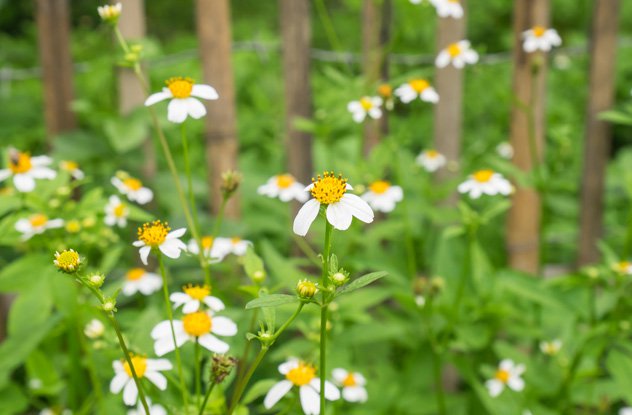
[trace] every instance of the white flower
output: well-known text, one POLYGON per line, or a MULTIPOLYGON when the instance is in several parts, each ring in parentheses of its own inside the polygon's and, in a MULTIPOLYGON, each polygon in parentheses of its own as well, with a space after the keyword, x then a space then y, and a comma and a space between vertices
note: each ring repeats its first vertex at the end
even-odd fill
POLYGON ((127 223, 127 219, 129 215, 129 209, 126 204, 122 202, 118 196, 112 195, 109 199, 107 204, 105 207, 105 224, 109 226, 113 226, 124 227, 127 223))
POLYGON ((139 292, 146 296, 150 295, 162 288, 162 279, 158 274, 154 273, 148 272, 142 268, 131 268, 125 275, 125 281, 122 287, 122 292, 127 296, 131 296, 139 292))
POLYGON ((214 335, 227 336, 233 336, 237 334, 237 327, 235 323, 227 317, 219 316, 213 316, 211 312, 197 311, 183 316, 182 320, 174 320, 173 324, 175 335, 177 345, 174 345, 170 322, 169 320, 163 321, 157 324, 153 329, 150 336, 155 340, 154 347, 155 352, 158 356, 162 356, 172 351, 181 346, 188 341, 194 342, 197 340, 200 345, 209 350, 216 353, 226 353, 229 349, 229 345, 214 335))
POLYGON ((61 169, 68 172, 73 179, 78 180, 82 180, 85 176, 84 172, 83 171, 79 169, 79 166, 77 162, 64 160, 59 163, 61 169))
POLYGON ((99 15, 103 21, 115 23, 118 19, 122 11, 122 5, 120 2, 113 5, 105 5, 97 7, 97 10, 99 15))
POLYGON ((252 245, 252 241, 244 240, 239 237, 225 238, 227 237, 217 237, 213 245, 213 250, 217 250, 218 257, 223 259, 226 255, 233 254, 237 256, 242 256, 246 254, 248 247, 252 245))
POLYGON ((612 266, 612 267, 615 271, 621 274, 628 275, 632 275, 632 262, 628 261, 621 261, 616 263, 612 266))
POLYGON ((162 91, 149 96, 145 102, 145 106, 150 106, 166 99, 171 99, 168 106, 168 120, 175 123, 183 123, 189 115, 196 120, 206 115, 206 108, 199 100, 194 97, 210 100, 215 100, 219 98, 217 91, 209 85, 195 84, 191 78, 175 77, 166 81, 167 87, 163 87, 162 91))
POLYGON ((43 234, 47 229, 51 229, 63 227, 64 223, 63 219, 48 219, 48 217, 42 214, 35 214, 25 218, 19 219, 15 224, 15 229, 22 234, 21 240, 25 241, 38 234, 43 234))
POLYGON ((499 156, 505 159, 512 159, 514 155, 514 149, 512 145, 508 142, 502 142, 496 146, 496 151, 499 156))
POLYGON ((459 0, 431 0, 436 9, 438 15, 443 18, 450 17, 457 19, 463 18, 464 11, 462 6, 459 0))
MULTIPOLYGON (((172 363, 166 359, 148 359, 144 357, 134 355, 130 357, 136 374, 139 379, 146 378, 159 389, 164 391, 167 386, 167 378, 159 371, 172 370, 172 363)), ((137 404, 138 390, 133 378, 130 366, 126 360, 117 360, 112 363, 115 375, 110 384, 110 391, 115 394, 119 393, 123 389, 123 400, 126 405, 132 406, 137 404)))
POLYGON ((463 68, 466 64, 475 64, 479 58, 478 53, 471 48, 470 42, 466 40, 463 40, 449 45, 439 53, 435 61, 435 65, 439 68, 443 68, 447 66, 451 63, 455 68, 459 69, 463 68))
POLYGON ((258 187, 257 192, 258 194, 267 196, 273 198, 278 198, 284 202, 288 202, 292 200, 296 200, 302 203, 307 202, 309 195, 305 190, 305 186, 297 181, 291 174, 281 174, 270 178, 267 183, 258 187))
POLYGON ((351 101, 347 106, 348 111, 352 113, 353 120, 357 123, 363 122, 367 116, 373 119, 379 119, 382 115, 382 111, 380 107, 383 102, 382 98, 376 96, 374 97, 365 96, 357 101, 351 101))
POLYGON ((414 79, 396 88, 394 94, 404 103, 409 103, 418 98, 425 102, 436 103, 439 101, 439 96, 434 88, 429 83, 429 82, 423 79, 414 79))
POLYGON ((479 198, 482 194, 495 195, 499 194, 504 195, 509 195, 512 191, 512 185, 500 174, 488 169, 485 170, 480 170, 470 175, 467 180, 458 186, 458 191, 463 194, 469 194, 470 198, 475 199, 479 198))
POLYGON ((368 399, 367 389, 365 388, 366 380, 360 373, 354 372, 350 372, 341 368, 337 368, 332 371, 333 378, 336 385, 342 388, 342 395, 343 399, 349 402, 366 402, 368 399))
POLYGON ((540 342, 539 346, 541 351, 545 354, 550 356, 554 356, 555 355, 560 351, 563 344, 561 340, 557 339, 553 339, 555 340, 548 341, 544 341, 540 342))
POLYGON ((322 178, 320 174, 306 190, 309 190, 314 198, 305 203, 299 211, 294 221, 293 230, 297 235, 305 236, 309 228, 318 215, 321 205, 326 206, 326 218, 333 227, 340 230, 344 230, 348 229, 354 216, 365 223, 371 223, 374 218, 374 214, 370 206, 362 199, 356 195, 346 192, 352 188, 342 176, 337 177, 331 172, 325 172, 322 178))
POLYGON ((158 220, 153 222, 144 224, 143 227, 138 229, 138 234, 139 240, 133 242, 133 246, 140 248, 139 252, 142 263, 147 265, 147 258, 152 249, 159 249, 162 253, 170 258, 175 259, 179 258, 182 250, 186 250, 187 246, 179 239, 186 232, 186 228, 180 228, 170 232, 171 228, 167 224, 158 220))
MULTIPOLYGON (((306 415, 320 415, 320 379, 316 377, 316 369, 311 365, 294 358, 290 358, 284 363, 279 366, 279 372, 287 378, 275 384, 268 392, 264 400, 264 408, 270 409, 295 386, 299 388, 300 401, 303 411, 306 415)), ((333 401, 340 399, 340 392, 335 385, 328 381, 325 381, 325 399, 333 401)))
POLYGON ((43 385, 43 383, 41 379, 37 378, 33 378, 29 380, 28 385, 29 388, 35 390, 41 389, 43 385))
POLYGON ((13 182, 16 188, 20 192, 30 192, 34 190, 35 186, 35 179, 54 179, 56 176, 56 172, 50 168, 46 167, 52 163, 52 159, 47 156, 40 156, 32 157, 27 153, 21 152, 10 147, 8 165, 8 169, 0 169, 0 183, 10 177, 13 177, 13 182))
POLYGON ((416 297, 415 295, 415 302, 416 304, 419 308, 423 308, 425 306, 426 302, 426 301, 425 297, 421 295, 417 295, 416 297))
POLYGON ((202 303, 209 307, 212 311, 217 312, 222 311, 225 307, 224 303, 218 298, 210 295, 212 289, 207 285, 194 285, 190 284, 183 287, 183 292, 175 292, 170 295, 170 299, 174 304, 174 308, 176 309, 182 305, 184 305, 182 311, 186 314, 198 311, 202 303))
POLYGON ((395 207, 396 203, 401 201, 403 198, 403 189, 399 186, 393 186, 387 181, 380 180, 369 184, 369 190, 361 196, 374 210, 382 212, 391 212, 395 207))
POLYGON ((88 338, 93 339, 99 338, 103 335, 105 331, 105 327, 101 321, 97 319, 93 319, 84 327, 84 333, 88 338))
MULTIPOLYGON (((211 236, 203 236, 201 239, 201 244, 203 248, 203 253, 204 257, 209 259, 211 263, 212 262, 221 262, 224 258, 224 257, 230 253, 227 249, 227 245, 223 242, 217 243, 217 239, 223 239, 221 238, 214 238, 211 236)), ((189 241, 187 247, 187 251, 194 255, 199 255, 199 247, 197 241, 193 239, 189 241)))
POLYGON ((525 370, 525 366, 521 364, 516 365, 511 359, 506 359, 500 362, 499 367, 495 374, 493 379, 488 380, 485 384, 489 392, 491 397, 496 397, 501 394, 505 387, 506 386, 515 391, 518 392, 523 390, 525 385, 524 380, 520 377, 525 370))
MULTIPOLYGON (((147 398, 146 399, 149 411, 149 415, 168 415, 166 410, 162 405, 157 404, 152 405, 151 399, 147 398)), ((128 410, 127 415, 147 415, 141 401, 139 399, 136 409, 128 410)))
POLYGON ((523 50, 528 53, 534 52, 539 50, 546 52, 550 51, 552 47, 561 45, 562 41, 559 35, 555 29, 550 29, 540 26, 534 26, 534 27, 523 32, 523 50))
POLYGON ((435 150, 430 149, 422 151, 416 158, 416 163, 422 166, 426 171, 431 172, 435 172, 446 164, 446 157, 442 154, 435 150))
POLYGON ((111 183, 118 189, 118 191, 127 196, 128 199, 143 205, 150 202, 153 198, 153 192, 148 188, 144 187, 142 182, 138 179, 131 177, 125 173, 120 173, 111 179, 111 183))
POLYGON ((621 408, 618 415, 632 415, 632 407, 623 407, 625 408, 621 408))

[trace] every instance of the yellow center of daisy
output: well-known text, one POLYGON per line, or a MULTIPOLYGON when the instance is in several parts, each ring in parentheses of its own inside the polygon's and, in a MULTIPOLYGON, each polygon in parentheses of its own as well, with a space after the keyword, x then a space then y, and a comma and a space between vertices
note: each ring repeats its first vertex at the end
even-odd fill
POLYGON ((155 221, 150 223, 145 223, 142 228, 138 228, 138 238, 146 244, 152 247, 157 247, 161 245, 165 240, 167 235, 171 229, 166 222, 162 223, 159 219, 155 221))
POLYGON ((77 220, 71 220, 66 224, 65 228, 67 232, 72 233, 76 233, 80 231, 81 229, 81 223, 77 220))
POLYGON ((203 236, 201 240, 201 244, 204 250, 205 249, 206 250, 211 248, 213 244, 214 240, 214 238, 210 236, 203 236))
POLYGON ((439 152, 435 150, 426 150, 425 153, 426 157, 433 159, 438 157, 439 156, 439 152))
POLYGON ((293 176, 289 174, 283 174, 276 177, 277 187, 282 188, 280 189, 285 189, 289 188, 292 184, 294 184, 295 180, 293 176))
POLYGON ((121 203, 120 203, 114 208, 113 213, 115 217, 121 218, 125 216, 126 214, 126 208, 125 204, 121 203))
POLYGON ((496 379, 505 384, 509 381, 510 375, 509 371, 501 369, 497 370, 494 376, 495 378, 496 379))
POLYGON ((187 98, 191 95, 192 90, 194 82, 191 78, 175 77, 166 81, 167 86, 171 92, 174 98, 182 99, 187 98))
POLYGON ((60 269, 67 272, 76 270, 80 263, 80 259, 79 255, 76 251, 72 250, 65 250, 60 253, 56 253, 55 258, 55 265, 60 269))
POLYGON ((365 97, 362 97, 359 102, 364 110, 367 111, 373 108, 373 104, 371 100, 369 98, 365 97))
POLYGON ((417 93, 421 93, 430 86, 429 82, 423 79, 416 79, 409 82, 410 87, 417 93))
POLYGON ((44 226, 47 222, 48 220, 47 216, 46 216, 42 214, 34 214, 36 215, 32 215, 29 219, 29 221, 32 227, 40 227, 44 226))
POLYGON ((353 374, 354 373, 349 372, 344 380, 343 379, 342 385, 345 387, 353 387, 357 385, 357 382, 353 374))
POLYGON ((231 239, 231 243, 234 245, 238 243, 242 240, 240 237, 232 237, 231 239))
POLYGON ((142 183, 140 180, 133 178, 128 178, 123 180, 123 185, 127 188, 131 190, 136 191, 140 190, 142 187, 142 183))
POLYGON ((291 381, 295 385, 300 387, 301 386, 308 384, 311 380, 315 378, 316 372, 315 368, 311 365, 305 363, 300 361, 298 367, 291 369, 286 375, 287 380, 291 381))
POLYGON ((618 263, 615 266, 618 271, 622 273, 627 273, 629 268, 631 264, 629 261, 622 261, 618 263))
POLYGON ((129 270, 126 274, 126 279, 128 280, 135 281, 140 279, 144 276, 146 272, 144 269, 140 268, 134 268, 129 270))
POLYGON ((62 161, 60 164, 61 168, 64 170, 71 172, 78 169, 78 163, 77 163, 73 161, 62 161))
POLYGON ((201 336, 210 332, 212 327, 212 321, 210 316, 206 312, 202 312, 198 311, 193 313, 188 314, 183 317, 183 324, 185 332, 193 336, 197 337, 201 336))
POLYGON ((377 90, 378 94, 386 98, 388 98, 392 96, 392 87, 388 84, 381 84, 378 88, 377 90))
POLYGON ((494 171, 492 170, 487 169, 483 170, 480 170, 474 173, 472 176, 477 182, 484 183, 490 181, 494 173, 494 171))
MULTIPOLYGON (((142 378, 146 372, 147 366, 147 359, 144 357, 132 355, 130 359, 132 361, 132 365, 138 378, 142 378)), ((131 379, 132 376, 131 369, 129 363, 125 360, 123 363, 124 370, 131 379)))
POLYGON ((535 37, 542 37, 546 31, 546 28, 542 26, 534 26, 532 30, 535 37))
POLYGON ((194 285, 190 284, 183 287, 183 291, 189 296, 194 299, 198 300, 202 300, 210 295, 211 290, 209 286, 205 284, 206 285, 194 285))
POLYGON ((373 182, 369 187, 370 191, 376 194, 382 194, 386 192, 390 187, 390 183, 388 181, 378 180, 380 181, 373 182))
POLYGON ((9 169, 15 174, 25 173, 32 169, 32 165, 31 158, 28 153, 17 152, 10 156, 9 165, 9 169))
POLYGON ((326 205, 338 202, 342 198, 346 191, 347 179, 342 177, 342 175, 337 176, 337 178, 333 172, 324 172, 322 178, 319 174, 317 180, 312 178, 313 186, 311 190, 312 196, 319 202, 326 205))
POLYGON ((456 57, 461 54, 461 48, 458 43, 453 43, 448 46, 447 50, 449 54, 452 58, 456 57))

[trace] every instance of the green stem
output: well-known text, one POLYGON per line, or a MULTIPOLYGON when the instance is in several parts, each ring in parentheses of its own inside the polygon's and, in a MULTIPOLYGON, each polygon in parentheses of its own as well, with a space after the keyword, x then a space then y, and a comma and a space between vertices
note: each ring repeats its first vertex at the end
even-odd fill
POLYGON ((81 328, 77 326, 79 328, 78 333, 80 341, 80 345, 84 352, 86 356, 86 363, 88 371, 92 385, 92 389, 94 390, 96 400, 96 404, 99 413, 104 414, 105 410, 103 404, 103 394, 100 380, 99 380, 94 362, 95 361, 93 355, 91 348, 91 345, 87 343, 81 328))
MULTIPOLYGON (((332 48, 333 49, 338 52, 342 52, 343 50, 341 42, 336 32, 332 19, 327 10, 324 0, 316 0, 315 3, 317 13, 320 20, 324 28, 326 36, 332 48)), ((351 74, 351 69, 347 61, 343 66, 348 73, 351 74)))
POLYGON ((216 385, 215 381, 214 383, 213 381, 208 389, 201 406, 199 411, 199 415, 203 415, 204 410, 211 395, 213 390, 216 385))
POLYGON ((447 415, 446 408, 445 399, 443 387, 442 374, 442 366, 441 357, 440 353, 433 349, 433 370, 435 389, 435 394, 437 402, 437 407, 439 415, 447 415))
POLYGON ((198 338, 196 338, 194 349, 194 375, 195 387, 196 401, 199 407, 200 401, 201 390, 200 369, 200 347, 198 338))
MULTIPOLYGON (((320 331, 320 407, 321 413, 325 414, 325 404, 326 406, 325 393, 326 365, 327 333, 328 304, 329 300, 327 290, 323 289, 322 292, 320 331)), ((328 288, 328 282, 329 262, 331 247, 331 236, 333 228, 329 221, 325 219, 325 236, 323 252, 323 265, 321 279, 322 288, 328 288)))
POLYGON ((242 380, 242 382, 236 386, 235 398, 232 401, 227 413, 227 415, 231 415, 237 406, 245 389, 246 386, 250 380, 256 369, 259 365, 268 351, 269 347, 263 344, 259 352, 253 363, 242 380))
POLYGON ((170 325, 172 338, 175 349, 176 363, 178 368, 178 372, 180 380, 180 386, 182 393, 183 402, 187 412, 188 412, 188 394, 186 389, 181 359, 180 350, 176 340, 175 331, 173 321, 173 313, 170 301, 170 298, 166 273, 163 261, 162 255, 159 251, 157 252, 158 258, 159 266, 163 282, 163 291, 166 310, 170 325))
POLYGON ((292 315, 275 333, 272 337, 272 338, 274 342, 289 326, 296 318, 300 313, 305 304, 305 303, 301 302, 295 311, 292 315))
MULTIPOLYGON (((235 380, 235 384, 239 384, 245 373, 246 368, 246 364, 249 355, 252 342, 247 341, 241 359, 238 360, 238 366, 237 375, 235 380)), ((248 332, 253 332, 256 326, 258 313, 258 309, 255 309, 252 315, 249 327, 248 332)))

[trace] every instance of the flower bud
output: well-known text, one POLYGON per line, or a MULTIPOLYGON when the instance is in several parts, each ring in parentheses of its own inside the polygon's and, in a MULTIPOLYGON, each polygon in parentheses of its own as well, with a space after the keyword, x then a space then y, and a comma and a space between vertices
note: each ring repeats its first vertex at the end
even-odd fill
POLYGON ((102 286, 106 277, 102 274, 97 273, 91 275, 87 277, 89 284, 96 288, 98 288, 102 286))
POLYGON ((225 199, 229 199, 232 195, 232 194, 236 192, 240 185, 243 178, 243 176, 240 172, 232 170, 225 171, 221 175, 222 183, 220 187, 225 199))
POLYGON ((84 333, 88 338, 92 339, 96 339, 102 336, 105 331, 105 327, 101 321, 97 319, 93 319, 86 325, 84 329, 84 333))
POLYGON ((349 274, 344 271, 345 270, 341 270, 329 276, 329 277, 333 284, 337 287, 339 287, 343 285, 348 282, 349 278, 349 274))
POLYGON ((78 233, 81 229, 81 224, 78 220, 74 219, 69 221, 68 221, 65 227, 65 228, 68 233, 78 233))
POLYGON ((55 254, 54 265, 61 271, 65 273, 71 274, 76 273, 82 263, 81 258, 77 252, 72 249, 68 250, 64 250, 61 252, 56 252, 55 254))
POLYGON ((107 312, 111 312, 116 311, 116 302, 114 299, 110 298, 104 301, 102 305, 102 309, 107 312))
POLYGON ((122 5, 120 2, 114 5, 105 5, 97 7, 98 14, 104 22, 114 25, 116 24, 121 14, 122 10, 122 5))
POLYGON ((302 299, 309 299, 313 298, 318 291, 318 289, 315 283, 311 281, 307 280, 302 280, 298 282, 296 290, 298 295, 302 299))
POLYGON ((237 363, 237 359, 231 356, 216 354, 214 354, 212 358, 211 373, 211 379, 213 383, 217 384, 222 383, 225 378, 230 374, 233 368, 237 363))
POLYGON ((261 270, 258 270, 253 273, 252 278, 253 282, 257 284, 261 284, 265 281, 266 277, 266 275, 265 271, 261 270))

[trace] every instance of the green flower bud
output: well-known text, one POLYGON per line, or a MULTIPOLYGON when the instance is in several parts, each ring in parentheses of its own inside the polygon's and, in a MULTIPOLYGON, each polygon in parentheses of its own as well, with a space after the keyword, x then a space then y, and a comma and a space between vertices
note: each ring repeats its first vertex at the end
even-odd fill
POLYGON ((298 282, 296 290, 298 295, 302 299, 309 299, 313 298, 318 291, 318 289, 315 283, 311 281, 307 280, 302 280, 298 282))

